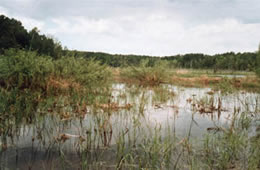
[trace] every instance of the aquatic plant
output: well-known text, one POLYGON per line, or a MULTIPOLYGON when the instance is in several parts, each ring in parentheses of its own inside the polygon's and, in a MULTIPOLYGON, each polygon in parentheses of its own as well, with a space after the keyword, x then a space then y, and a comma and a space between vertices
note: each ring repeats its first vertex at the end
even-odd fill
POLYGON ((68 79, 74 81, 82 86, 86 88, 93 88, 93 86, 96 90, 98 87, 105 87, 109 81, 111 77, 111 73, 107 66, 106 65, 102 65, 98 62, 93 60, 94 59, 88 60, 82 57, 66 56, 54 61, 55 70, 54 75, 55 77, 59 77, 63 79, 68 79))
POLYGON ((125 83, 126 82, 136 83, 142 86, 157 86, 163 83, 167 82, 167 78, 169 77, 167 70, 167 63, 162 61, 157 62, 153 65, 155 66, 149 66, 148 63, 150 61, 144 59, 138 67, 135 66, 129 67, 121 71, 120 75, 125 83))
POLYGON ((42 56, 34 52, 11 49, 0 55, 0 124, 3 125, 0 131, 3 136, 10 135, 13 129, 13 125, 18 126, 23 123, 32 123, 36 120, 37 114, 53 113, 57 114, 63 119, 73 116, 72 112, 68 115, 62 108, 71 108, 71 111, 80 117, 84 116, 86 113, 86 104, 93 103, 98 97, 103 100, 109 95, 109 84, 110 72, 106 69, 107 67, 92 60, 87 60, 82 58, 68 57, 64 57, 58 60, 54 60, 47 56, 42 56), (59 103, 63 103, 60 108, 59 103))
POLYGON ((260 166, 259 161, 260 163, 260 141, 258 137, 252 137, 249 135, 250 127, 251 122, 252 124, 252 119, 247 112, 243 112, 239 117, 237 113, 233 113, 232 122, 228 128, 217 128, 220 130, 216 133, 210 133, 204 137, 204 149, 203 153, 204 157, 209 169, 231 169, 229 168, 238 169, 258 169, 260 166))
POLYGON ((46 86, 47 80, 54 70, 54 66, 53 62, 51 58, 47 56, 41 56, 34 52, 29 52, 18 50, 12 49, 6 51, 4 55, 0 55, 0 84, 2 88, 8 89, 12 89, 16 88, 21 90, 25 89, 29 89, 37 91, 46 90, 46 86))
POLYGON ((256 70, 256 74, 259 78, 260 76, 260 68, 257 68, 256 70))

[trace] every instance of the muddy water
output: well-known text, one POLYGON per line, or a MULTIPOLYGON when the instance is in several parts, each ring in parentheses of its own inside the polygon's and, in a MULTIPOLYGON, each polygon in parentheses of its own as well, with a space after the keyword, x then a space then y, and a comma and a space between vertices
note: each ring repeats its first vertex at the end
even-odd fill
MULTIPOLYGON (((124 138, 124 143, 132 142, 137 143, 145 138, 149 138, 159 132, 162 136, 172 135, 181 138, 189 135, 193 138, 199 140, 210 129, 217 127, 228 127, 233 116, 240 114, 245 111, 249 114, 254 114, 259 113, 260 105, 260 94, 241 92, 224 95, 217 91, 213 91, 208 88, 185 88, 168 85, 164 85, 163 87, 156 90, 147 88, 129 87, 123 84, 114 84, 113 89, 109 103, 102 104, 98 107, 88 106, 87 112, 84 118, 81 119, 73 117, 64 120, 52 115, 40 117, 37 122, 31 125, 24 125, 18 128, 14 133, 12 138, 2 139, 1 145, 7 144, 7 149, 0 152, 0 165, 1 169, 48 169, 53 167, 56 169, 74 169, 80 167, 81 151, 87 148, 92 156, 88 160, 97 159, 112 163, 116 158, 116 150, 118 143, 120 144, 122 135, 124 138), (69 162, 69 164, 60 162, 69 162), (63 167, 64 163, 67 166, 63 167)), ((252 127, 252 135, 255 134, 255 127, 252 127)))

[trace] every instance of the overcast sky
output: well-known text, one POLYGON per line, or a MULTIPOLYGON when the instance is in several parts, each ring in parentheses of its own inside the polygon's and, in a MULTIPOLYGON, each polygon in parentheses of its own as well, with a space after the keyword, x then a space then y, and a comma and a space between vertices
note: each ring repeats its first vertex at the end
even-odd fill
POLYGON ((130 54, 160 55, 158 56, 192 53, 201 53, 214 54, 232 51, 237 52, 252 52, 257 50, 260 40, 260 0, 0 0, 0 13, 17 19, 21 21, 27 29, 31 29, 36 26, 40 29, 41 33, 54 36, 65 46, 71 49, 90 51, 99 51, 113 53, 130 54))

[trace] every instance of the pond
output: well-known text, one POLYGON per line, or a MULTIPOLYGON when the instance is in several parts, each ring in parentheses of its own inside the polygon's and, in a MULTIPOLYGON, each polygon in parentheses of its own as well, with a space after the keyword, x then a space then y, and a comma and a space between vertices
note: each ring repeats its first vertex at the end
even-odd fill
MULTIPOLYGON (((190 138, 200 144, 204 135, 211 131, 217 132, 220 128, 228 128, 232 122, 233 118, 245 112, 252 115, 253 119, 253 126, 250 127, 249 136, 256 136, 259 123, 260 94, 244 92, 242 91, 230 94, 223 94, 219 91, 214 91, 209 88, 187 88, 168 85, 152 88, 144 88, 122 84, 113 84, 110 98, 107 103, 97 103, 92 106, 86 106, 85 114, 81 117, 73 116, 62 117, 55 115, 48 115, 40 116, 35 123, 29 125, 25 124, 17 128, 6 138, 1 137, 0 165, 1 169, 76 169, 84 167, 92 169, 115 169, 120 159, 120 154, 123 153, 131 147, 142 144, 153 139, 157 138, 161 141, 168 140, 174 140, 179 141, 184 138, 190 138), (84 158, 85 162, 81 163, 84 158)), ((69 115, 71 110, 70 106, 64 106, 59 106, 69 115)))

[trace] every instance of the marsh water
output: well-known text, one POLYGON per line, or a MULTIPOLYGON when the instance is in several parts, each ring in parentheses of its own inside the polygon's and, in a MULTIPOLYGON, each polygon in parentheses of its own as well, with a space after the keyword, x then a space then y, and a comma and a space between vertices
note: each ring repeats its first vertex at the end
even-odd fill
MULTIPOLYGON (((122 144, 131 146, 140 144, 144 139, 151 138, 155 135, 159 135, 163 139, 167 136, 180 139, 184 138, 188 136, 199 143, 205 134, 211 131, 217 131, 218 127, 224 128, 230 126, 233 117, 244 112, 254 115, 254 122, 250 132, 251 137, 257 134, 256 129, 259 124, 259 118, 254 114, 259 113, 260 105, 260 94, 240 91, 229 94, 224 94, 219 91, 215 91, 209 88, 186 88, 169 85, 165 85, 155 88, 143 88, 135 86, 128 86, 124 84, 113 84, 110 99, 106 102, 102 103, 98 103, 92 106, 86 106, 85 114, 82 116, 72 116, 62 117, 55 115, 48 115, 40 116, 34 124, 24 124, 11 131, 9 136, 5 138, 1 137, 0 165, 1 169, 76 169, 82 166, 80 162, 85 158, 89 163, 96 162, 100 164, 106 164, 108 169, 113 167, 119 148, 122 144), (89 154, 82 155, 84 151, 89 154)), ((70 114, 71 107, 59 104, 65 113, 70 114)))

